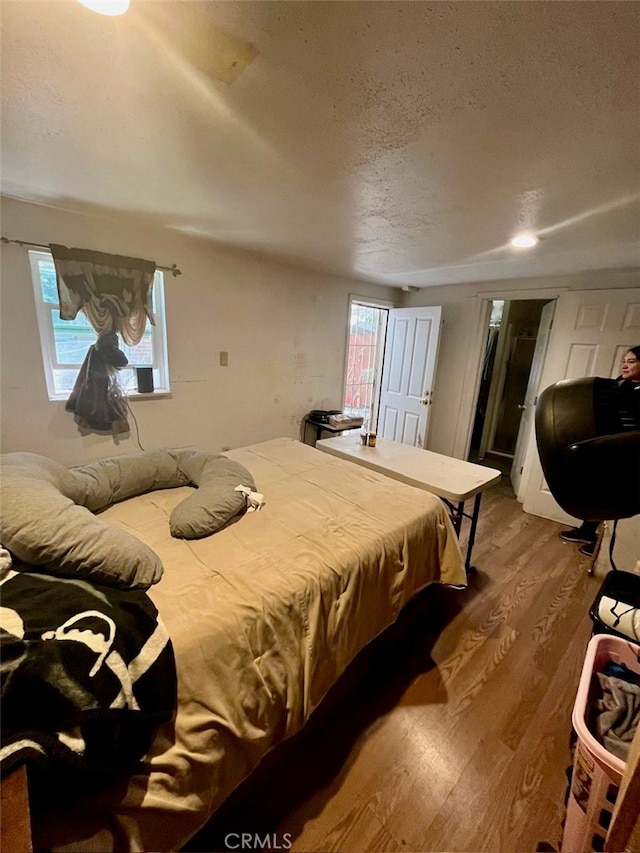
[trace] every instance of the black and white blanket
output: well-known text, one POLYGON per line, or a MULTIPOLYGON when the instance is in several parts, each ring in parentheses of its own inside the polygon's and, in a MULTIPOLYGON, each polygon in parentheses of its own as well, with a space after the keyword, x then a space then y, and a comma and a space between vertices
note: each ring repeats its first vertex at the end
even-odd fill
POLYGON ((95 586, 80 580, 67 580, 48 575, 8 570, 0 582, 0 614, 2 722, 0 758, 9 764, 13 753, 29 751, 40 758, 49 775, 64 771, 65 778, 109 778, 137 771, 158 724, 171 718, 176 705, 176 676, 172 645, 153 604, 144 592, 95 586))

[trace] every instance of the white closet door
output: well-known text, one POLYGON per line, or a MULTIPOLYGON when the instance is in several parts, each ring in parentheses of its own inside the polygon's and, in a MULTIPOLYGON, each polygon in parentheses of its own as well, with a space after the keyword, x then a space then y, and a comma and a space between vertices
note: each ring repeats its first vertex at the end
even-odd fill
MULTIPOLYGON (((562 379, 573 379, 588 376, 614 377, 619 375, 621 358, 628 348, 640 343, 640 288, 584 291, 563 294, 559 297, 540 385, 540 391, 562 379)), ((566 523, 576 522, 560 508, 552 496, 543 475, 535 442, 535 435, 532 430, 522 478, 522 494, 524 510, 535 515, 566 523)))

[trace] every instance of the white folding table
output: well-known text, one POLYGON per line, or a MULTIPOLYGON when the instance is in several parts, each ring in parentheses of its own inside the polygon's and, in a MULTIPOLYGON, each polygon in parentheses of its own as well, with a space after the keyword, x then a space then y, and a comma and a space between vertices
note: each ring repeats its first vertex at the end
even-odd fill
POLYGON ((472 569, 471 558, 479 514, 482 492, 499 481, 502 475, 499 470, 482 466, 462 460, 387 439, 378 438, 375 447, 363 446, 359 436, 349 435, 316 441, 316 448, 322 451, 355 463, 411 485, 431 492, 440 497, 449 507, 456 534, 460 535, 462 518, 471 520, 465 566, 468 571, 472 569), (475 497, 472 513, 464 512, 465 501, 475 497))

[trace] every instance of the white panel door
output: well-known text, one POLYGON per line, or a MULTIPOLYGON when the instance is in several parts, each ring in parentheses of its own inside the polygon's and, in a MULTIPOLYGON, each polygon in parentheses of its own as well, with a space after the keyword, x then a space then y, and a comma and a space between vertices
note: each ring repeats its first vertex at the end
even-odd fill
POLYGON ((543 307, 537 332, 534 352, 525 395, 522 405, 522 412, 510 475, 513 491, 517 497, 521 487, 521 478, 524 467, 525 452, 528 445, 530 436, 534 429, 535 407, 540 386, 541 377, 547 351, 556 304, 555 300, 548 303, 543 307))
MULTIPOLYGON (((619 375, 621 357, 627 349, 640 343, 640 288, 570 292, 561 295, 558 300, 546 358, 540 383, 540 391, 562 379, 572 379, 588 376, 615 377, 619 375)), ((576 522, 560 508, 550 493, 541 469, 534 433, 532 429, 527 451, 521 486, 524 511, 561 522, 576 522)))
POLYGON ((393 309, 389 313, 389 318, 383 368, 378 430, 382 436, 402 443, 420 447, 426 446, 430 410, 433 403, 433 383, 437 359, 442 310, 441 306, 431 307, 393 309))

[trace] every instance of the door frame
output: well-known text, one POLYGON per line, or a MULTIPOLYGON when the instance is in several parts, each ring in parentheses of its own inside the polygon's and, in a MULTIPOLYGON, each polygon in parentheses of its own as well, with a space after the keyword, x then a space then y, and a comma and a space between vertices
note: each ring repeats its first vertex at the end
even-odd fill
POLYGON ((524 407, 519 427, 510 475, 511 483, 516 497, 521 503, 523 500, 523 485, 522 478, 531 440, 531 432, 535 433, 535 407, 540 390, 543 371, 557 309, 557 300, 551 300, 543 306, 536 335, 536 342, 523 403, 524 407))
MULTIPOLYGON (((498 369, 494 382, 493 374, 491 379, 487 405, 487 411, 480 441, 479 450, 479 458, 483 458, 488 453, 493 453, 493 443, 498 424, 499 404, 504 388, 507 370, 508 354, 507 350, 511 343, 511 325, 508 320, 511 307, 511 300, 503 300, 507 310, 503 312, 498 333, 494 363, 494 371, 498 369)), ((478 404, 476 399, 474 414, 478 404)))
MULTIPOLYGON (((361 296, 355 293, 349 293, 348 298, 347 319, 345 341, 341 407, 344 403, 346 394, 350 336, 350 326, 352 307, 354 303, 376 308, 390 310, 398 306, 391 301, 369 296, 361 296)), ((373 391, 375 419, 377 420, 382 376, 382 367, 386 342, 388 317, 380 345, 380 351, 375 354, 379 368, 376 374, 373 391)), ((376 429, 373 423, 370 428, 376 429)))
POLYGON ((560 287, 519 290, 492 290, 479 292, 473 297, 476 301, 476 326, 470 347, 467 361, 468 365, 475 365, 475 369, 470 369, 465 376, 454 437, 453 456, 462 459, 467 459, 469 454, 476 408, 480 387, 487 330, 490 318, 492 300, 500 299, 506 301, 533 300, 558 300, 562 294, 568 292, 570 287, 560 287))

